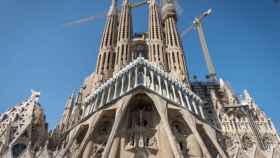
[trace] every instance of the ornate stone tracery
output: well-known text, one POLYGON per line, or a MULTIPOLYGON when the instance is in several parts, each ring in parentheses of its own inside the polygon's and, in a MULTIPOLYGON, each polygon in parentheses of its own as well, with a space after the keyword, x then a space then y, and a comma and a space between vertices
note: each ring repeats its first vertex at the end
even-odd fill
POLYGON ((246 134, 242 136, 242 144, 244 149, 247 150, 253 147, 254 144, 253 139, 252 137, 246 134))

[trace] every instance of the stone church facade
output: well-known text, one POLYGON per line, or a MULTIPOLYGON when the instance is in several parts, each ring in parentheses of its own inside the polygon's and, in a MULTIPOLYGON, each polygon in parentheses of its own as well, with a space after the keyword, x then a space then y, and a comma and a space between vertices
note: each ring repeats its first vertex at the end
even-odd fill
POLYGON ((0 115, 0 157, 7 158, 183 158, 280 158, 280 139, 271 119, 261 110, 247 90, 240 98, 233 91, 228 82, 223 80, 211 79, 204 81, 190 80, 181 39, 177 29, 177 18, 174 0, 162 0, 160 6, 156 0, 146 1, 144 5, 148 5, 149 11, 149 32, 138 34, 133 33, 132 16, 131 11, 135 6, 128 0, 123 0, 122 6, 118 9, 116 0, 112 0, 101 41, 97 60, 96 71, 86 78, 78 92, 69 97, 62 116, 55 129, 49 132, 43 110, 39 102, 40 93, 33 91, 30 98, 0 115))

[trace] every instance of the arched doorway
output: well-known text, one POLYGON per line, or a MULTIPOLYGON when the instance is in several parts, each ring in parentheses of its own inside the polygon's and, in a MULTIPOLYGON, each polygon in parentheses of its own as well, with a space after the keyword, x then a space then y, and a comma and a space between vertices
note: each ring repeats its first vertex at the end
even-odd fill
POLYGON ((156 128, 159 123, 160 118, 158 113, 151 99, 147 96, 143 94, 139 94, 139 95, 134 96, 129 103, 125 118, 126 120, 124 125, 123 125, 126 130, 124 134, 126 138, 125 148, 130 151, 134 151, 134 157, 137 158, 145 158, 152 154, 156 154, 156 152, 155 152, 158 148, 158 141, 156 136, 156 132, 157 132, 156 128))

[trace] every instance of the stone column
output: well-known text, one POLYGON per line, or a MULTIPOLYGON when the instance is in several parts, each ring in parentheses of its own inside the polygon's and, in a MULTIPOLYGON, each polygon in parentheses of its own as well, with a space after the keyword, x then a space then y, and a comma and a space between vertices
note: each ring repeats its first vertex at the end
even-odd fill
POLYGON ((144 64, 143 66, 144 70, 144 79, 143 77, 144 81, 144 85, 146 88, 147 84, 147 68, 144 64))
POLYGON ((182 156, 181 152, 180 151, 177 147, 174 136, 169 125, 167 113, 168 108, 167 107, 167 102, 154 95, 150 94, 151 97, 155 103, 155 106, 160 116, 162 123, 163 126, 167 136, 167 138, 169 142, 174 155, 174 158, 181 158, 182 156))
POLYGON ((181 106, 186 107, 185 102, 184 102, 181 90, 178 90, 181 102, 181 106))
POLYGON ((174 84, 172 82, 172 91, 174 100, 177 104, 177 101, 178 103, 176 94, 174 84))
POLYGON ((110 100, 111 91, 112 85, 109 85, 108 96, 107 94, 107 99, 106 103, 108 103, 110 100))
POLYGON ((159 93, 162 95, 163 94, 162 91, 161 78, 161 76, 159 74, 157 77, 159 85, 159 93))
POLYGON ((131 89, 131 73, 132 72, 128 71, 128 89, 127 87, 128 91, 131 89))
POLYGON ((82 158, 89 158, 92 154, 93 146, 93 142, 91 139, 87 144, 85 150, 84 150, 82 158))
POLYGON ((116 137, 113 142, 109 155, 109 158, 116 158, 118 153, 118 148, 120 145, 120 138, 118 138, 116 137))
POLYGON ((225 153, 221 147, 217 140, 216 134, 213 128, 208 125, 204 123, 203 122, 203 127, 206 133, 216 148, 218 152, 222 158, 227 158, 226 154, 225 153))
POLYGON ((138 68, 139 67, 135 66, 135 81, 134 86, 135 88, 138 84, 138 68))
POLYGON ((150 89, 155 90, 154 78, 154 74, 152 70, 150 71, 151 75, 151 86, 152 88, 150 89))
POLYGON ((189 99, 188 95, 185 95, 185 97, 189 111, 192 111, 191 105, 189 99))
POLYGON ((124 74, 121 78, 121 90, 120 94, 121 96, 124 92, 124 80, 125 76, 124 74))
POLYGON ((212 158, 212 157, 207 147, 199 133, 196 127, 196 123, 194 119, 195 119, 188 111, 184 110, 181 110, 179 111, 182 116, 191 130, 198 142, 205 156, 205 158, 212 158))
POLYGON ((129 97, 125 98, 123 98, 123 102, 121 102, 121 104, 119 108, 116 113, 114 124, 113 126, 110 134, 105 147, 104 150, 103 155, 102 153, 102 158, 109 158, 110 151, 115 137, 117 133, 118 129, 119 128, 121 123, 120 123, 122 120, 125 114, 128 104, 128 99, 129 97))
POLYGON ((93 107, 93 111, 97 110, 98 109, 98 105, 97 105, 100 95, 98 94, 96 94, 96 96, 93 107))
POLYGON ((200 104, 199 106, 199 110, 202 118, 205 119, 204 110, 203 112, 203 108, 200 104))
POLYGON ((170 98, 169 87, 167 81, 168 80, 164 80, 165 86, 166 88, 167 98, 169 98, 170 100, 171 96, 170 98))
POLYGON ((97 107, 100 107, 104 105, 105 99, 106 88, 104 88, 103 91, 101 98, 100 105, 97 107))
POLYGON ((117 98, 117 91, 118 83, 118 79, 116 79, 115 84, 114 98, 114 99, 117 98))
POLYGON ((198 108, 195 100, 193 98, 192 102, 194 110, 197 115, 199 115, 198 109, 196 108, 198 108))
POLYGON ((102 116, 103 112, 104 111, 99 111, 95 113, 90 120, 89 128, 86 135, 83 140, 77 152, 79 154, 75 157, 73 158, 80 158, 83 153, 84 148, 85 150, 86 145, 89 141, 90 140, 90 136, 91 136, 93 132, 96 127, 97 124, 102 116))

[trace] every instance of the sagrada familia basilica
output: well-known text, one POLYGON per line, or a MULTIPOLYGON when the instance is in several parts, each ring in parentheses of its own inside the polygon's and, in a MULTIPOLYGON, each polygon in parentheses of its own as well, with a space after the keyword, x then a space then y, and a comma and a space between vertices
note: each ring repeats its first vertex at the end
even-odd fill
MULTIPOLYGON (((122 5, 118 6, 116 0, 112 0, 101 41, 97 60, 96 71, 87 77, 78 92, 71 95, 67 101, 63 115, 55 128, 49 131, 44 112, 39 102, 40 92, 33 91, 31 97, 5 112, 0 114, 0 158, 7 158, 280 158, 280 139, 271 119, 261 110, 247 90, 246 89, 241 97, 236 95, 227 82, 221 79, 217 79, 216 74, 210 71, 207 81, 190 80, 181 39, 177 29, 177 14, 173 0, 161 0, 160 4, 155 0, 147 0, 142 3, 134 4, 128 0, 123 0, 122 5), (149 26, 147 33, 134 33, 132 22, 132 9, 141 5, 147 5, 149 12, 149 26)), ((212 65, 209 54, 205 54, 207 65, 212 65)))

